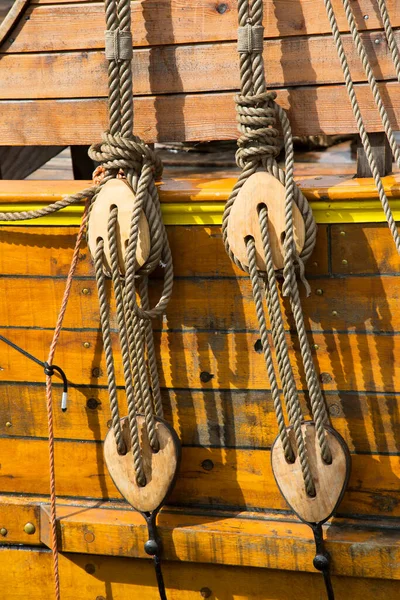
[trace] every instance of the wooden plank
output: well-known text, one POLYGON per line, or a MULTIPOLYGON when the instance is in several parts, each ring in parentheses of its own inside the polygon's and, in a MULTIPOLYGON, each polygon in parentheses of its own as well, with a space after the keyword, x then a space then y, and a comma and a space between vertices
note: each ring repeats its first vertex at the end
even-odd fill
MULTIPOLYGON (((270 448, 277 435, 277 425, 270 392, 266 390, 249 391, 245 390, 162 390, 165 417, 174 427, 184 445, 223 447, 260 448, 270 448)), ((397 414, 399 395, 380 393, 340 392, 326 394, 326 400, 333 425, 344 438, 351 451, 361 453, 398 453, 398 441, 400 433, 400 423, 397 414)), ((69 407, 66 413, 61 412, 58 401, 60 388, 55 386, 55 434, 57 438, 94 441, 104 441, 111 418, 107 388, 94 387, 69 388, 69 407)), ((44 385, 20 384, 0 384, 0 436, 43 437, 48 436, 44 385)), ((121 416, 127 414, 126 397, 124 391, 120 388, 118 395, 121 416)), ((304 395, 300 395, 304 415, 308 416, 308 410, 304 395)))
MULTIPOLYGON (((68 271, 78 228, 74 227, 4 226, 0 228, 0 272, 4 275, 65 277, 68 271)), ((174 273, 176 277, 226 277, 247 276, 232 263, 225 251, 222 240, 221 228, 217 226, 168 226, 167 231, 174 261, 174 273)), ((318 231, 317 245, 307 265, 307 274, 314 276, 328 274, 327 229, 326 225, 320 225, 318 231)), ((83 243, 76 274, 80 277, 93 277, 94 273, 87 245, 83 243)))
MULTIPOLYGON (((182 463, 175 488, 169 500, 170 505, 232 509, 251 509, 286 510, 287 506, 277 487, 272 473, 269 450, 228 449, 192 447, 183 447, 182 452, 182 463)), ((360 455, 352 455, 352 473, 347 491, 338 510, 339 515, 369 515, 385 517, 400 517, 400 493, 398 482, 400 474, 400 463, 398 455, 360 455)), ((57 492, 59 496, 109 499, 120 499, 120 495, 114 486, 104 463, 102 444, 85 442, 56 441, 56 452, 57 492)), ((3 493, 47 495, 49 487, 47 441, 15 438, 0 438, 2 465, 0 474, 1 486, 3 493)))
MULTIPOLYGON (((199 591, 206 588, 212 592, 211 598, 217 600, 288 600, 296 589, 296 600, 306 600, 324 597, 324 584, 320 574, 287 572, 253 568, 241 568, 173 562, 169 562, 163 570, 169 600, 192 600, 200 595, 199 591)), ((153 564, 150 560, 146 560, 73 554, 60 555, 61 591, 63 600, 74 600, 79 589, 79 600, 90 600, 110 597, 114 600, 125 600, 130 597, 142 600, 155 600, 157 593, 153 564)), ((8 590, 8 600, 24 600, 28 593, 30 600, 47 600, 53 596, 52 559, 49 551, 28 549, 11 549, 1 548, 0 572, 4 588, 8 590)), ((346 593, 356 600, 383 600, 397 597, 399 586, 397 581, 357 578, 333 577, 333 584, 339 597, 346 598, 346 593)))
MULTIPOLYGON (((263 356, 255 345, 259 338, 257 333, 226 333, 216 332, 212 335, 208 332, 165 332, 155 333, 156 352, 159 358, 161 386, 169 388, 220 389, 243 389, 256 390, 269 388, 263 356)), ((400 336, 357 333, 315 333, 309 338, 313 344, 317 373, 325 373, 323 386, 324 390, 363 391, 392 393, 399 391, 400 366, 394 358, 400 350, 400 336)), ((97 331, 63 331, 57 350, 57 363, 64 368, 73 385, 106 385, 106 370, 102 350, 101 336, 97 331), (89 343, 90 347, 84 347, 83 343, 89 343)), ((3 343, 1 359, 0 382, 43 382, 42 368, 3 343)), ((0 329, 0 333, 41 360, 45 360, 51 340, 52 330, 0 329)), ((298 342, 293 338, 289 340, 289 353, 292 359, 293 371, 300 390, 306 387, 298 355, 298 342)), ((116 350, 116 375, 117 385, 123 385, 122 367, 116 350)), ((117 341, 114 337, 114 346, 117 350, 117 341)))
MULTIPOLYGON (((0 109, 3 117, 0 134, 3 145, 73 145, 88 144, 100 140, 102 131, 107 127, 106 99, 83 99, 79 100, 48 100, 24 101, 4 100, 0 102, 0 109)), ((238 136, 236 125, 234 98, 232 93, 216 93, 212 94, 177 95, 138 97, 136 101, 136 133, 149 143, 160 141, 200 141, 234 139, 238 136)), ((345 87, 339 86, 299 87, 292 90, 281 90, 278 94, 278 101, 288 113, 294 135, 341 134, 356 133, 355 122, 345 87), (332 113, 337 117, 332 119, 332 113)), ((359 101, 365 120, 368 131, 380 131, 382 126, 367 84, 358 84, 356 88, 359 101)), ((380 85, 381 91, 393 129, 399 129, 400 100, 397 90, 398 84, 388 82, 380 85)))
MULTIPOLYGON (((316 332, 337 330, 341 332, 362 333, 395 333, 400 331, 400 315, 397 309, 400 292, 400 277, 388 276, 383 278, 346 276, 342 280, 320 277, 310 280, 312 295, 306 299, 304 288, 300 287, 307 330, 316 332)), ((172 295, 165 317, 153 320, 153 330, 158 331, 202 331, 257 332, 259 327, 249 278, 176 278, 172 295)), ((65 287, 64 279, 12 277, 3 277, 1 285, 2 293, 0 300, 0 327, 54 328, 65 287), (12 297, 19 298, 19 302, 9 302, 12 297), (46 311, 42 310, 44 297, 46 301, 46 311)), ((99 311, 96 285, 94 279, 80 279, 73 282, 64 325, 66 329, 99 329, 99 311)), ((282 304, 285 329, 294 331, 295 325, 287 300, 282 304)), ((162 291, 162 280, 150 280, 150 299, 154 305, 162 291)), ((110 295, 111 325, 116 328, 114 297, 110 295)))
POLYGON ((358 274, 398 274, 400 270, 400 258, 396 251, 391 234, 386 224, 353 224, 355 225, 332 226, 331 234, 332 238, 332 267, 333 273, 339 275, 358 274))
MULTIPOLYGON (((210 92, 236 90, 240 88, 239 65, 236 43, 206 45, 157 47, 149 49, 143 48, 134 51, 133 62, 134 94, 139 96, 152 94, 210 92)), ((4 84, 1 89, 0 99, 78 98, 107 96, 107 62, 102 52, 66 52, 53 47, 51 53, 4 54, 0 62, 0 76, 4 84)), ((273 88, 344 83, 343 75, 333 38, 317 37, 267 41, 265 45, 265 60, 268 67, 268 85, 273 88)), ((384 43, 376 44, 383 37, 381 32, 365 35, 363 40, 376 78, 380 80, 396 79, 396 75, 391 56, 384 43)), ((365 73, 357 54, 353 50, 353 42, 350 34, 343 37, 345 51, 348 56, 350 71, 354 81, 363 82, 367 80, 365 73)), ((400 43, 400 32, 396 32, 396 42, 400 43)), ((46 40, 42 32, 40 39, 46 40)))
MULTIPOLYGON (((163 543, 163 560, 178 560, 183 562, 233 565, 297 571, 314 572, 313 559, 315 554, 312 531, 308 526, 292 520, 286 521, 284 516, 278 515, 266 518, 260 515, 252 515, 249 519, 243 513, 233 517, 224 515, 216 516, 194 516, 170 513, 163 511, 158 520, 158 527, 163 543)), ((133 511, 98 508, 79 511, 74 507, 59 506, 58 515, 62 551, 67 552, 145 558, 144 545, 148 538, 147 529, 142 516, 133 511)), ((400 531, 390 528, 386 535, 381 528, 383 523, 376 525, 358 523, 357 529, 339 520, 335 524, 325 527, 325 536, 328 541, 327 547, 333 562, 335 575, 339 575, 399 579, 400 575, 399 561, 400 549, 400 531)), ((51 545, 48 505, 41 505, 41 539, 47 546, 51 545)))
MULTIPOLYGON (((237 2, 216 3, 209 0, 197 0, 196 10, 191 10, 180 0, 144 0, 132 3, 132 19, 133 41, 134 46, 177 44, 237 40, 237 2)), ((100 3, 57 2, 50 6, 34 6, 26 13, 30 18, 13 31, 11 50, 17 52, 45 50, 104 48, 104 6, 100 3)), ((323 3, 316 3, 311 0, 281 0, 278 4, 270 0, 265 0, 265 38, 326 34, 331 32, 325 9, 323 3)), ((375 0, 362 0, 353 7, 359 31, 379 29, 382 27, 375 0), (368 19, 363 19, 364 15, 368 15, 368 19)), ((341 31, 348 31, 348 26, 340 0, 334 0, 333 4, 341 31)), ((400 12, 395 0, 389 0, 387 4, 393 28, 400 26, 400 12)), ((39 0, 39 4, 47 4, 50 0, 39 0)), ((1 50, 8 49, 6 43, 1 50)))
MULTIPOLYGON (((380 133, 376 132, 369 135, 369 139, 374 157, 375 157, 377 168, 380 176, 383 177, 392 172, 392 168, 393 158, 392 153, 388 139, 384 132, 380 133)), ((358 136, 357 143, 357 177, 366 177, 371 178, 372 174, 364 147, 363 146, 360 135, 358 136)))
POLYGON ((0 538, 1 546, 5 544, 16 544, 37 545, 41 545, 40 536, 40 526, 39 522, 40 514, 40 510, 39 505, 31 504, 24 502, 19 498, 11 496, 0 497, 0 530, 6 530, 6 534, 0 534, 0 538), (24 531, 24 528, 27 523, 32 523, 35 528, 34 533, 29 534, 24 531))

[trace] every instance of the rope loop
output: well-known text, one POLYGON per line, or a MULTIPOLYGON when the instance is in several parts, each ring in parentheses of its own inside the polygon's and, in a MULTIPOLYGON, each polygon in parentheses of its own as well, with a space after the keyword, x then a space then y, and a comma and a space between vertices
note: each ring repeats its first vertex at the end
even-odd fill
POLYGON ((132 135, 128 137, 117 134, 111 134, 109 131, 103 132, 102 143, 92 145, 89 151, 89 156, 95 161, 99 163, 108 171, 117 171, 121 168, 125 174, 130 171, 138 176, 145 165, 150 166, 155 180, 161 177, 163 168, 159 156, 142 140, 137 136, 132 135))

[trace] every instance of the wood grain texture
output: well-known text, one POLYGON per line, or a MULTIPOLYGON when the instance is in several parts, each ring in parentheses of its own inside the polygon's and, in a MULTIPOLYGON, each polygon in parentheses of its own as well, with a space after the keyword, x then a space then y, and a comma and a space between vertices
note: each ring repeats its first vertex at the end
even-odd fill
MULTIPOLYGON (((0 267, 2 275, 38 276, 65 277, 68 270, 78 229, 73 227, 37 227, 5 226, 0 228, 0 267)), ((246 276, 243 272, 234 266, 223 248, 221 229, 219 226, 167 226, 167 233, 173 257, 175 277, 229 277, 246 276)), ((314 276, 328 273, 327 227, 321 224, 318 228, 317 243, 313 254, 307 264, 307 274, 314 276)), ((76 272, 78 277, 95 276, 87 246, 83 243, 76 272)))
MULTIPOLYGON (((311 529, 290 515, 240 513, 234 516, 224 513, 189 515, 182 512, 165 509, 158 518, 158 527, 163 543, 163 559, 194 563, 224 564, 286 570, 314 572, 312 561, 315 554, 311 529)), ((142 516, 129 510, 111 508, 104 504, 100 507, 87 508, 81 511, 72 506, 58 506, 58 513, 61 547, 64 552, 84 553, 141 558, 146 557, 143 546, 147 539, 147 530, 142 516)), ((386 534, 381 531, 382 521, 374 525, 362 521, 362 527, 354 527, 355 522, 336 519, 324 531, 336 575, 372 577, 398 579, 399 536, 396 528, 389 528, 386 534)), ((41 539, 47 546, 50 542, 48 524, 48 505, 41 505, 41 539)))
MULTIPOLYGON (((269 449, 277 436, 277 425, 271 395, 268 390, 164 390, 162 394, 165 417, 173 426, 184 445, 197 446, 256 448, 269 449)), ((383 454, 399 452, 400 422, 398 407, 400 396, 395 394, 345 392, 341 391, 327 394, 326 400, 333 425, 344 438, 351 451, 368 454, 378 453, 383 454)), ((60 388, 55 386, 55 432, 57 438, 78 440, 101 441, 105 438, 111 418, 107 387, 69 388, 70 401, 67 413, 61 413, 59 400, 60 388)), ((47 437, 47 422, 44 385, 23 384, 0 384, 0 432, 2 436, 47 437), (5 423, 12 423, 10 428, 5 423)), ((127 414, 126 395, 120 388, 117 395, 122 416, 127 414)), ((304 394, 299 394, 304 416, 311 417, 304 394)))
MULTIPOLYGON (((26 101, 0 100, 0 109, 3 117, 0 128, 2 143, 6 145, 84 145, 100 140, 102 132, 107 126, 106 100, 96 98, 76 100, 42 100, 26 101)), ((234 139, 238 138, 233 93, 217 93, 137 97, 135 132, 148 143, 167 141, 201 141, 234 139)), ((357 129, 345 87, 340 85, 316 87, 298 87, 291 90, 278 90, 278 102, 288 113, 294 135, 342 134, 355 133, 357 129)), ((356 91, 367 129, 371 131, 381 131, 382 125, 367 84, 356 84, 356 91)), ((394 130, 399 129, 400 100, 397 90, 398 84, 387 82, 380 85, 382 97, 394 130)))
POLYGON ((329 519, 339 504, 347 484, 350 473, 351 461, 348 449, 335 431, 329 427, 325 427, 325 436, 333 459, 329 465, 322 458, 314 423, 303 423, 301 429, 305 445, 311 475, 315 488, 314 496, 308 495, 305 486, 293 428, 289 428, 289 438, 296 458, 293 463, 286 460, 281 438, 278 436, 271 450, 271 459, 273 473, 278 486, 283 496, 296 515, 302 520, 308 523, 322 523, 329 519))
MULTIPOLYGON (((319 574, 270 571, 265 569, 225 567, 210 565, 198 565, 169 562, 164 574, 168 596, 172 600, 197 600, 201 589, 207 587, 212 591, 212 600, 287 600, 296 588, 296 600, 309 600, 311 593, 313 598, 324 597, 323 579, 319 574)), ((112 595, 113 600, 125 600, 129 597, 145 600, 157 600, 157 592, 153 566, 150 560, 146 560, 76 554, 60 555, 61 593, 64 600, 75 600, 79 588, 79 600, 91 600, 112 595)), ((4 587, 10 591, 9 600, 23 600, 29 592, 30 600, 48 600, 53 594, 51 555, 49 551, 26 549, 22 550, 1 548, 0 572, 4 587), (30 574, 29 583, 26 579, 26 573, 30 574)), ((344 597, 349 593, 354 600, 382 600, 398 597, 399 582, 379 579, 332 577, 335 590, 344 597)))
MULTIPOLYGON (((107 97, 107 62, 102 51, 85 51, 86 38, 79 37, 83 46, 80 51, 66 51, 64 37, 59 48, 54 47, 54 33, 48 36, 42 31, 27 53, 13 55, 18 38, 7 53, 0 55, 0 77, 4 84, 0 92, 0 99, 27 99, 107 97), (42 40, 47 46, 51 42, 52 48, 35 48, 42 40), (11 76, 18 72, 18 78, 11 76)), ((239 63, 236 43, 216 43, 164 47, 142 48, 135 50, 132 62, 135 96, 236 90, 240 88, 239 63)), ((290 38, 266 41, 264 54, 265 62, 268 68, 268 87, 275 88, 345 83, 343 74, 332 37, 290 38)), ((362 36, 376 80, 396 80, 396 74, 383 32, 379 31, 362 36)), ((345 35, 343 40, 353 80, 358 83, 367 81, 366 75, 356 52, 350 35, 345 35)), ((396 32, 396 42, 400 43, 400 32, 396 32)), ((82 19, 81 11, 78 18, 82 19)))
MULTIPOLYGON (((212 336, 209 332, 164 332, 155 334, 156 350, 160 367, 160 384, 166 388, 237 389, 257 390, 269 388, 263 356, 254 347, 260 336, 256 333, 224 333, 215 331, 212 336)), ((400 350, 400 337, 395 335, 378 335, 327 333, 315 333, 309 336, 313 346, 316 366, 325 390, 362 391, 392 393, 399 390, 400 367, 395 358, 400 350)), ((106 385, 106 371, 100 332, 63 331, 57 350, 58 363, 64 367, 71 383, 75 385, 106 385), (84 347, 83 343, 89 343, 90 347, 84 347)), ((0 382, 43 382, 42 368, 4 344, 2 349, 0 382)), ((41 360, 45 360, 52 334, 51 330, 0 329, 0 333, 41 360)), ((302 370, 298 357, 298 341, 289 341, 289 353, 292 358, 293 370, 300 390, 306 388, 302 370)), ((114 335, 113 345, 116 351, 116 375, 117 385, 123 385, 122 367, 118 357, 117 341, 114 335)))
MULTIPOLYGON (((225 11, 218 10, 218 4, 211 0, 197 0, 196 9, 189 9, 183 0, 142 0, 132 3, 133 46, 184 44, 236 40, 237 36, 237 1, 231 0, 222 4, 227 7, 225 11)), ((104 6, 98 2, 72 2, 67 0, 55 3, 48 0, 35 0, 26 14, 30 17, 28 21, 23 23, 13 31, 13 41, 10 45, 4 44, 2 49, 17 52, 46 50, 104 48, 104 6)), ((265 38, 326 34, 331 32, 324 5, 320 2, 316 3, 311 0, 280 0, 278 4, 272 0, 266 0, 264 5, 265 15, 265 38)), ((360 31, 381 29, 375 0, 362 0, 353 7, 358 27, 360 31), (369 19, 364 19, 363 15, 368 15, 369 19)), ((340 0, 334 0, 333 4, 341 31, 348 31, 348 26, 340 0)), ((400 26, 400 11, 395 0, 387 2, 393 28, 400 26)))
POLYGON ((122 437, 126 450, 124 455, 119 454, 113 429, 109 431, 104 442, 104 457, 106 465, 114 484, 120 493, 134 509, 143 513, 151 513, 164 504, 171 490, 179 468, 180 450, 179 441, 174 431, 165 421, 158 419, 154 425, 159 446, 158 452, 154 452, 150 444, 144 416, 138 415, 136 421, 144 475, 146 484, 141 487, 136 480, 136 472, 132 452, 132 444, 128 417, 121 419, 121 427, 122 437))
MULTIPOLYGON (((264 205, 267 210, 268 233, 272 259, 275 269, 282 269, 284 265, 284 258, 285 254, 284 243, 286 227, 285 208, 286 189, 284 185, 272 175, 266 172, 258 172, 251 175, 240 190, 231 208, 227 230, 227 238, 231 251, 242 264, 249 266, 248 250, 246 240, 249 235, 254 239, 257 266, 261 271, 266 271, 264 246, 260 228, 259 211, 260 206, 264 205)), ((303 218, 298 207, 293 200, 292 208, 294 235, 294 242, 299 256, 304 246, 305 234, 305 228, 303 218)))
MULTIPOLYGON (((180 473, 168 504, 186 507, 223 508, 227 510, 245 509, 287 510, 287 505, 280 493, 272 473, 269 450, 253 450, 183 447, 180 473)), ((370 515, 377 517, 400 517, 400 493, 398 484, 400 468, 398 455, 387 456, 373 455, 352 455, 352 473, 347 490, 338 510, 339 516, 370 515)), ((115 499, 121 498, 108 473, 103 457, 102 444, 64 441, 56 441, 56 466, 57 492, 60 497, 115 499)), ((30 440, 28 452, 26 440, 18 438, 2 439, 0 441, 0 449, 2 458, 1 485, 4 493, 44 495, 48 493, 49 482, 46 440, 30 440)))

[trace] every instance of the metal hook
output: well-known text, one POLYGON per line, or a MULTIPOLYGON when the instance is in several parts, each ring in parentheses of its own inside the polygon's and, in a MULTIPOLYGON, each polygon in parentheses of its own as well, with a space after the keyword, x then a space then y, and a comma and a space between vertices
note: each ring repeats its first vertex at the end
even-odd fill
POLYGON ((313 531, 316 548, 316 554, 313 560, 314 567, 323 574, 328 600, 335 600, 330 571, 330 566, 331 562, 329 554, 326 550, 323 537, 322 523, 309 523, 309 524, 313 531))
POLYGON ((149 538, 144 547, 145 551, 148 555, 153 557, 153 561, 156 575, 160 600, 167 600, 165 586, 162 572, 161 563, 162 543, 157 532, 156 520, 159 510, 154 510, 156 511, 142 513, 147 523, 149 538))

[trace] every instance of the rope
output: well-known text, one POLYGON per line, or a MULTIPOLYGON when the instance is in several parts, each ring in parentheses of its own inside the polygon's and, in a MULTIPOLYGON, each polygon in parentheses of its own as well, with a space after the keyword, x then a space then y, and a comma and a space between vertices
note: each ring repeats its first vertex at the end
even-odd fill
MULTIPOLYGON (((46 377, 46 403, 48 424, 50 484, 50 522, 55 592, 55 596, 56 600, 60 600, 59 556, 57 538, 56 501, 55 460, 54 428, 53 417, 52 380, 52 371, 48 369, 46 377)), ((56 326, 54 331, 47 361, 47 365, 52 365, 58 342, 62 328, 63 321, 69 299, 73 277, 78 263, 80 246, 84 235, 88 211, 88 203, 87 201, 78 234, 68 275, 66 285, 56 326)))
POLYGON ((98 239, 94 260, 100 310, 100 318, 106 361, 112 425, 119 454, 127 452, 122 437, 115 374, 115 368, 110 328, 110 312, 106 290, 106 277, 110 275, 116 304, 119 343, 121 350, 124 382, 127 397, 130 443, 138 485, 145 486, 146 482, 137 423, 137 413, 144 414, 145 424, 150 445, 154 452, 159 450, 156 428, 156 417, 163 414, 151 319, 164 313, 172 292, 173 270, 171 253, 162 219, 160 204, 155 179, 161 176, 162 164, 157 154, 137 136, 133 135, 134 111, 133 107, 132 68, 131 8, 129 0, 106 0, 106 57, 109 62, 109 130, 103 134, 102 142, 93 146, 89 152, 91 158, 100 164, 98 190, 92 201, 94 203, 102 186, 113 177, 123 177, 136 196, 132 212, 129 237, 124 260, 126 276, 122 276, 117 247, 118 209, 115 205, 111 207, 108 217, 107 239, 110 252, 110 272, 105 274, 104 261, 104 245, 106 240, 98 239), (138 270, 136 259, 139 234, 139 223, 143 213, 149 225, 150 241, 150 254, 145 264, 138 270), (148 292, 148 276, 160 263, 164 268, 164 286, 159 299, 154 306, 150 306, 148 292))
POLYGON ((315 245, 317 229, 309 204, 294 183, 294 157, 291 128, 285 112, 275 103, 276 93, 267 91, 266 86, 262 49, 263 0, 239 0, 238 5, 239 16, 238 49, 240 56, 241 91, 236 97, 238 126, 240 133, 236 158, 241 173, 226 205, 223 218, 223 238, 228 255, 237 266, 250 274, 263 351, 280 435, 286 459, 292 463, 298 454, 306 491, 311 496, 315 496, 315 489, 301 427, 303 418, 287 343, 268 231, 268 208, 264 205, 259 208, 259 222, 267 272, 260 274, 257 269, 254 238, 250 237, 246 240, 249 266, 242 264, 231 250, 227 233, 231 209, 241 189, 250 176, 262 169, 276 177, 286 187, 285 214, 285 254, 283 274, 283 294, 289 298, 300 343, 300 348, 317 436, 323 460, 329 464, 332 458, 325 432, 328 415, 313 362, 303 317, 296 275, 296 268, 309 293, 309 288, 304 276, 304 263, 309 257, 315 245), (293 429, 297 453, 291 446, 285 421, 279 389, 267 333, 260 277, 265 289, 265 300, 271 324, 272 337, 288 420, 293 429), (300 209, 305 225, 305 245, 299 256, 295 244, 293 218, 293 202, 300 209), (276 124, 278 118, 283 131, 286 157, 286 174, 275 161, 279 151, 277 140, 278 132, 276 124))
MULTIPOLYGON (((400 239, 396 224, 384 189, 375 157, 369 140, 355 92, 354 86, 349 67, 331 0, 324 0, 325 5, 339 59, 344 76, 346 88, 348 93, 358 130, 375 183, 383 210, 397 250, 400 254, 400 239)), ((353 13, 347 0, 342 0, 346 15, 355 45, 366 73, 384 128, 397 163, 400 167, 400 156, 387 113, 385 109, 361 39, 357 30, 353 13)), ((387 17, 385 30, 390 33, 388 26, 388 19, 387 17)), ((396 54, 392 52, 392 57, 396 54)))

